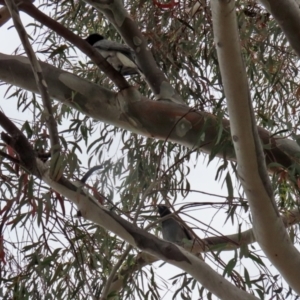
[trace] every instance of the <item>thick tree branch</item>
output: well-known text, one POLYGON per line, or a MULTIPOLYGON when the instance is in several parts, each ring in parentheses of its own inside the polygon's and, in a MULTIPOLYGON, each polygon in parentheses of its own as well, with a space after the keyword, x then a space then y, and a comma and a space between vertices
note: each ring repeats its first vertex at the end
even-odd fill
POLYGON ((270 260, 279 271, 291 287, 298 293, 300 293, 300 255, 290 240, 276 206, 270 181, 266 169, 264 156, 256 125, 248 87, 247 78, 240 50, 240 44, 236 20, 234 0, 211 1, 215 41, 224 88, 229 112, 231 128, 231 133, 237 158, 238 166, 238 173, 243 187, 248 199, 253 221, 253 228, 256 239, 262 249, 270 260))
POLYGON ((175 103, 185 105, 185 104, 180 95, 176 92, 163 73, 158 67, 144 37, 138 28, 136 23, 132 19, 124 7, 122 1, 119 0, 104 2, 100 0, 84 0, 88 3, 104 14, 108 20, 112 23, 119 32, 125 41, 136 53, 138 64, 141 68, 151 89, 159 100, 168 100, 175 103))
MULTIPOLYGON (((171 103, 154 101, 141 97, 133 88, 123 92, 116 93, 71 74, 44 63, 40 63, 49 89, 50 97, 56 99, 64 104, 76 109, 93 118, 104 122, 148 137, 175 142, 190 148, 198 148, 209 154, 214 148, 219 132, 219 126, 222 126, 223 130, 221 141, 222 145, 221 150, 216 155, 225 159, 235 160, 235 154, 230 139, 229 122, 225 118, 220 125, 217 118, 211 114, 200 111, 191 110, 185 107, 171 103)), ((267 165, 273 162, 280 164, 284 168, 289 168, 294 164, 298 164, 300 148, 296 142, 288 139, 272 137, 266 130, 258 127, 259 136, 265 146, 265 157, 267 165)), ((0 80, 17 86, 35 93, 39 93, 27 58, 5 55, 0 53, 0 80)), ((269 170, 274 172, 282 170, 277 165, 269 170)))
POLYGON ((300 24, 300 13, 299 0, 298 3, 294 0, 283 0, 285 1, 277 0, 260 0, 260 1, 276 20, 287 38, 292 47, 300 58, 300 30, 299 32, 300 24))

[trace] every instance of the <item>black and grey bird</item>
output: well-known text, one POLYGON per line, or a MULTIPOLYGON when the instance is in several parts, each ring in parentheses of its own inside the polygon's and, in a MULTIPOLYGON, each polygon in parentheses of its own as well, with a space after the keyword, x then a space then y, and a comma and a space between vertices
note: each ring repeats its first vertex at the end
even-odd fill
POLYGON ((141 73, 140 69, 136 62, 136 57, 134 52, 129 46, 105 39, 103 36, 97 33, 93 33, 85 39, 90 45, 99 50, 101 54, 107 61, 109 63, 119 72, 124 76, 129 75, 133 75, 141 73))
MULTIPOLYGON (((184 239, 190 240, 194 240, 191 234, 180 222, 176 220, 176 217, 172 216, 171 217, 161 222, 163 239, 180 245, 184 244, 184 239)), ((171 212, 167 206, 163 205, 158 205, 158 210, 160 217, 164 217, 171 214, 171 212)))

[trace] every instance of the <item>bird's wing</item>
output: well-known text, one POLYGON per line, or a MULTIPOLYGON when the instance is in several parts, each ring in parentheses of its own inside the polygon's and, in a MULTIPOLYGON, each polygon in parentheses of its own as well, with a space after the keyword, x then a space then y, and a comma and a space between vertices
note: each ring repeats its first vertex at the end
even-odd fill
POLYGON ((118 43, 114 41, 104 39, 100 41, 99 41, 93 45, 94 47, 100 49, 98 50, 111 51, 116 51, 121 53, 125 55, 133 61, 135 62, 135 56, 134 52, 129 46, 122 44, 118 43))
POLYGON ((193 240, 194 238, 192 236, 190 232, 185 226, 181 225, 181 227, 182 227, 184 232, 187 237, 188 240, 193 240))
POLYGON ((186 224, 177 214, 175 217, 174 215, 174 220, 175 218, 177 223, 178 222, 183 231, 186 236, 186 237, 188 240, 192 240, 196 237, 193 237, 193 235, 192 230, 188 228, 185 224, 186 224))

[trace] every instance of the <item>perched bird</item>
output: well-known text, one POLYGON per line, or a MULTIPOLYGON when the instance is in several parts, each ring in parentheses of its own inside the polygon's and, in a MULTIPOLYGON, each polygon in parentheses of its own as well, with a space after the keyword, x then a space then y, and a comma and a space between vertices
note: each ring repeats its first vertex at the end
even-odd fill
POLYGON ((85 39, 90 45, 99 50, 101 54, 107 61, 109 63, 119 72, 124 76, 128 75, 132 75, 142 73, 136 62, 136 57, 134 52, 131 48, 126 45, 122 44, 106 39, 101 35, 97 33, 93 33, 85 39))
MULTIPOLYGON (((163 239, 181 245, 184 243, 184 239, 190 240, 194 240, 190 233, 180 222, 176 220, 177 219, 173 216, 161 222, 163 239)), ((170 214, 171 214, 171 212, 167 206, 163 205, 158 205, 158 210, 160 217, 164 217, 170 214)))

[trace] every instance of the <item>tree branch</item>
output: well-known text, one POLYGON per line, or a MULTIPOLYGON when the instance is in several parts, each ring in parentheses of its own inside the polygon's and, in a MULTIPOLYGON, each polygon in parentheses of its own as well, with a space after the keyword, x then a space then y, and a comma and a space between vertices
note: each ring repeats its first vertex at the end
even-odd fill
MULTIPOLYGON (((192 110, 189 108, 171 103, 153 101, 146 98, 139 98, 134 89, 119 93, 113 92, 96 84, 91 83, 77 76, 41 62, 41 66, 48 86, 51 97, 95 119, 148 137, 175 142, 190 148, 198 148, 207 153, 211 153, 214 148, 219 132, 219 125, 223 128, 221 143, 222 143, 222 150, 216 153, 217 157, 235 160, 235 155, 229 135, 230 133, 229 120, 223 119, 220 125, 214 115, 205 112, 192 110), (123 101, 121 106, 119 99, 123 101)), ((295 141, 283 138, 276 138, 263 128, 258 127, 259 137, 265 146, 265 157, 267 165, 274 162, 280 165, 271 166, 270 171, 279 172, 284 168, 288 169, 299 162, 299 156, 300 148, 295 141)), ((0 80, 17 86, 35 93, 39 93, 27 58, 5 55, 0 53, 0 80)))
POLYGON ((14 163, 19 164, 20 164, 20 160, 11 156, 3 151, 1 149, 0 152, 0 156, 4 157, 5 158, 14 163))
MULTIPOLYGON (((133 246, 138 248, 143 251, 155 256, 182 269, 191 275, 214 294, 221 299, 257 299, 256 297, 238 288, 231 284, 204 262, 177 245, 162 240, 144 230, 137 227, 100 205, 93 197, 85 195, 74 186, 62 177, 58 182, 53 181, 49 176, 49 172, 42 172, 43 176, 42 180, 55 190, 72 201, 77 206, 83 217, 111 231, 133 246)), ((42 164, 41 169, 45 168, 42 164)))
MULTIPOLYGON (((221 252, 224 251, 232 251, 256 242, 255 235, 254 237, 253 229, 249 229, 239 233, 223 236, 218 236, 201 239, 201 243, 196 243, 192 249, 192 253, 203 253, 215 251, 221 252)), ((159 260, 155 257, 150 255, 144 252, 140 252, 136 257, 134 263, 129 266, 125 266, 114 279, 111 285, 109 293, 114 292, 118 292, 126 283, 123 278, 128 278, 135 272, 139 270, 148 265, 159 260)), ((284 223, 287 228, 300 223, 300 212, 298 208, 289 212, 288 212, 281 216, 284 223)), ((191 250, 186 247, 186 250, 191 250)))
POLYGON ((267 10, 268 10, 278 23, 284 33, 290 44, 300 58, 300 30, 299 32, 300 24, 300 17, 299 0, 297 5, 296 0, 287 0, 283 1, 277 0, 260 0, 259 2, 263 4, 267 10))
POLYGON ((5 7, 1 7, 0 10, 0 27, 4 25, 7 21, 8 22, 11 17, 11 16, 7 7, 3 6, 5 7))
MULTIPOLYGON (((77 36, 72 32, 68 29, 43 13, 38 9, 28 0, 24 0, 19 6, 20 10, 25 12, 37 21, 51 29, 71 43, 81 50, 85 54, 111 79, 116 85, 120 90, 125 89, 130 87, 130 86, 123 76, 112 67, 102 56, 98 51, 81 38, 77 36)), ((5 4, 5 0, 0 0, 0 4, 5 4)))
POLYGON ((240 50, 240 43, 236 18, 234 0, 228 1, 211 1, 215 41, 224 88, 229 112, 231 128, 231 133, 237 158, 238 166, 238 173, 244 190, 247 196, 252 215, 254 233, 257 240, 263 251, 293 289, 300 294, 300 284, 298 278, 300 278, 300 255, 290 240, 276 206, 270 181, 266 169, 265 159, 257 129, 249 92, 247 78, 240 50))
MULTIPOLYGON (((121 266, 123 262, 126 258, 132 248, 132 246, 128 246, 125 251, 120 258, 113 268, 108 278, 102 293, 100 300, 106 300, 108 295, 112 292, 111 285, 113 284, 115 277, 119 278, 115 275, 121 266)), ((143 194, 139 202, 138 206, 135 210, 135 216, 133 220, 133 225, 136 225, 137 220, 139 216, 141 210, 147 197, 159 182, 158 180, 154 181, 153 181, 143 194)), ((156 178, 156 174, 152 177, 156 178)))
POLYGON ((41 96, 44 107, 44 113, 46 122, 49 132, 50 139, 51 145, 51 150, 52 158, 54 158, 54 154, 60 152, 60 145, 59 136, 57 128, 57 124, 55 119, 53 113, 52 105, 48 90, 47 84, 44 77, 42 70, 33 50, 30 43, 25 29, 20 18, 17 6, 16 5, 13 0, 5 0, 6 3, 13 20, 14 25, 23 45, 25 51, 29 59, 38 89, 41 96))
POLYGON ((0 111, 0 126, 7 131, 9 135, 3 132, 1 133, 1 137, 3 141, 14 149, 18 154, 20 158, 20 162, 22 166, 35 176, 40 177, 40 174, 37 167, 36 160, 36 156, 34 151, 32 147, 25 136, 9 119, 5 114, 0 111))
POLYGON ((180 95, 176 92, 163 73, 158 67, 144 37, 138 28, 136 22, 133 21, 123 5, 122 1, 119 0, 104 2, 100 0, 84 0, 105 15, 108 20, 112 23, 128 45, 135 51, 137 57, 137 61, 143 72, 151 89, 156 96, 158 100, 169 100, 172 102, 185 105, 185 104, 180 95))

